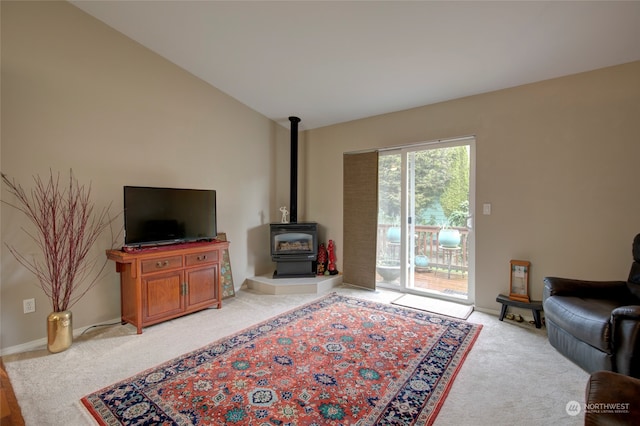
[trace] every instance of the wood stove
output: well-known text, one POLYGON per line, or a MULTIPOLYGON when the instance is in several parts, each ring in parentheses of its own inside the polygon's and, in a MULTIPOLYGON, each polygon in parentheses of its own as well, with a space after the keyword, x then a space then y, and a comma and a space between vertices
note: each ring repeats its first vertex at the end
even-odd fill
POLYGON ((272 260, 278 265, 272 277, 276 278, 315 277, 315 263, 318 254, 317 223, 313 222, 297 222, 297 191, 298 169, 297 165, 298 153, 298 125, 300 118, 293 116, 289 118, 291 125, 291 142, 290 149, 291 153, 290 164, 290 223, 270 223, 270 230, 271 254, 272 260))
POLYGON ((315 269, 314 264, 317 258, 318 243, 317 240, 317 223, 313 222, 302 222, 300 223, 278 223, 270 224, 271 236, 271 253, 272 261, 276 262, 277 267, 272 278, 315 277, 315 269))

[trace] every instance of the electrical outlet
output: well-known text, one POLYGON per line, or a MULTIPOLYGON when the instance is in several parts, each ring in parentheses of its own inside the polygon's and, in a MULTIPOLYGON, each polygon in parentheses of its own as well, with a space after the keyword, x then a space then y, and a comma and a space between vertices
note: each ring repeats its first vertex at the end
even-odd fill
POLYGON ((31 298, 32 299, 24 299, 23 302, 23 312, 24 314, 31 313, 36 311, 35 303, 35 299, 31 298))

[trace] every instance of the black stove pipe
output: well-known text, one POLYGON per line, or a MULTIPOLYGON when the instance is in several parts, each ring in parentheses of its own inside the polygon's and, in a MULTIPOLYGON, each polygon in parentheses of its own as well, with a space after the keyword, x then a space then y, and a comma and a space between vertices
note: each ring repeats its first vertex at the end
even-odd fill
POLYGON ((297 205, 298 183, 298 123, 302 120, 299 118, 292 115, 289 119, 291 123, 291 135, 290 181, 290 223, 297 223, 297 205))

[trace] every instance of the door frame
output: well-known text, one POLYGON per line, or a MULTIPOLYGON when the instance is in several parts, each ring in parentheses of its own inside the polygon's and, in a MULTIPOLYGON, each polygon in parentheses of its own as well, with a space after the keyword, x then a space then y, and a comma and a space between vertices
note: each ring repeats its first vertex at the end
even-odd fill
MULTIPOLYGON (((401 232, 400 251, 400 263, 407 266, 401 269, 400 286, 387 286, 391 288, 406 293, 421 295, 466 304, 475 304, 475 221, 476 199, 475 193, 476 181, 476 136, 467 136, 419 143, 378 150, 381 155, 396 153, 401 154, 401 165, 403 173, 401 173, 401 204, 400 213, 402 219, 400 223, 401 232), (408 239, 409 235, 409 227, 415 225, 408 223, 408 192, 407 153, 428 149, 444 148, 469 145, 469 216, 467 222, 469 233, 467 238, 468 250, 467 295, 467 299, 440 294, 428 293, 409 287, 409 275, 411 270, 408 239)), ((380 287, 388 287, 382 283, 380 287)))

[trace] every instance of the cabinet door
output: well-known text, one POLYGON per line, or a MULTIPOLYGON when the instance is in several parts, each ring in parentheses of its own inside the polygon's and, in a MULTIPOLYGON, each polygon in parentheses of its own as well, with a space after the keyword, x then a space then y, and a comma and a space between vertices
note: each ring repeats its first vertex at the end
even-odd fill
POLYGON ((187 301, 187 309, 197 308, 200 305, 210 305, 215 302, 219 302, 218 275, 218 264, 214 264, 204 268, 192 269, 187 269, 187 293, 186 297, 187 301))
POLYGON ((163 274, 143 277, 142 281, 143 303, 143 322, 161 320, 166 317, 177 315, 183 312, 185 308, 182 293, 184 279, 184 275, 182 271, 176 271, 163 274))

